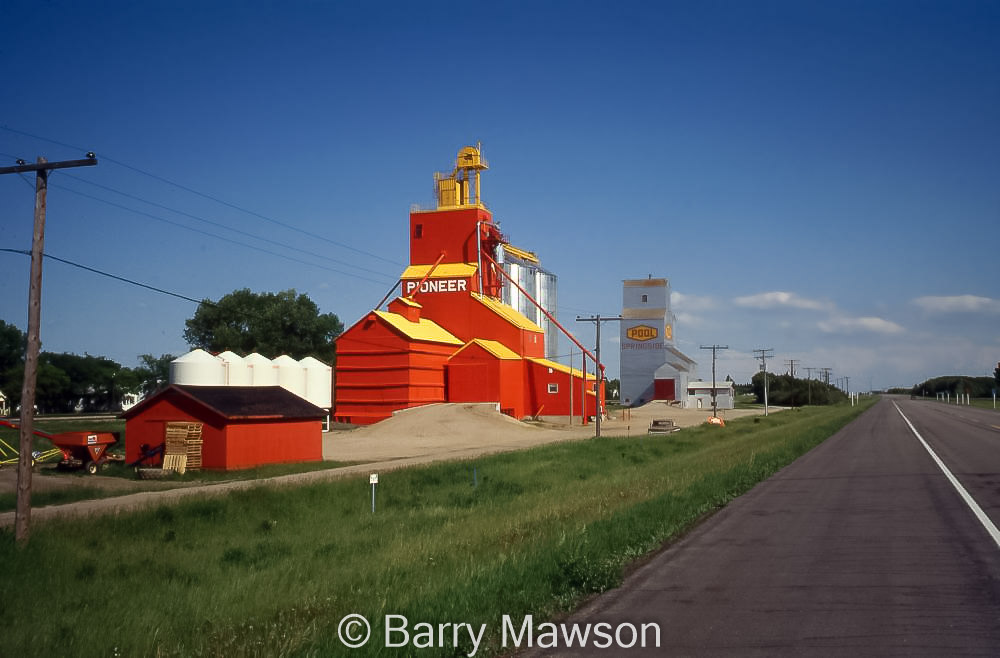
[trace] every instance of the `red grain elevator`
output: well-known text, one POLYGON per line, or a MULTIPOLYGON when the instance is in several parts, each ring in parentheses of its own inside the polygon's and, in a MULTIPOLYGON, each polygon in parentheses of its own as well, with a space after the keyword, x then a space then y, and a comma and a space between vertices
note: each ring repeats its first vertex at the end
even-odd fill
MULTIPOLYGON (((596 376, 545 359, 545 331, 521 313, 500 300, 505 273, 497 261, 497 248, 508 243, 481 199, 480 173, 489 168, 478 147, 466 146, 459 151, 455 168, 450 174, 435 174, 436 209, 411 211, 409 218, 410 258, 397 286, 400 295, 389 302, 385 310, 373 309, 336 339, 337 354, 333 418, 342 422, 368 424, 387 418, 396 410, 440 402, 496 402, 504 413, 516 418, 540 415, 590 417, 603 407, 604 391, 596 376)), ((555 323, 594 362, 594 357, 575 338, 555 323)))

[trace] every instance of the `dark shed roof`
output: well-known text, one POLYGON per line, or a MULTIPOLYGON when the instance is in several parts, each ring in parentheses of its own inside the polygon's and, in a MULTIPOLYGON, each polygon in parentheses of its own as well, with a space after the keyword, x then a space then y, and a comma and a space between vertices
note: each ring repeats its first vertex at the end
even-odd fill
POLYGON ((272 419, 281 420, 320 419, 326 417, 326 411, 282 387, 278 386, 257 387, 251 386, 198 386, 173 384, 141 402, 121 415, 127 419, 135 416, 157 399, 166 395, 177 395, 188 398, 229 420, 244 419, 272 419))

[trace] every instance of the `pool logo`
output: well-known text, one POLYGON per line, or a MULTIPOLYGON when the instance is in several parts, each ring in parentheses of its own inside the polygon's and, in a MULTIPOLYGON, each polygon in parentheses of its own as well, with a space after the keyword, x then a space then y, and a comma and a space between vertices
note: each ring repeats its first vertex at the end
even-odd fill
POLYGON ((657 328, 646 325, 640 325, 630 328, 626 331, 626 335, 629 339, 637 341, 648 341, 656 338, 659 334, 657 328))

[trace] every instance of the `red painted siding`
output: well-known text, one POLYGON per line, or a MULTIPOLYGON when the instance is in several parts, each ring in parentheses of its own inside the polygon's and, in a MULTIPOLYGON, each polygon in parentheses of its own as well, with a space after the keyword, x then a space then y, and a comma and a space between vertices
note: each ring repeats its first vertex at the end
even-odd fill
POLYGON ((363 321, 353 326, 338 339, 337 346, 335 418, 364 425, 388 418, 394 410, 445 401, 445 362, 458 346, 411 341, 389 327, 372 313, 363 321))
MULTIPOLYGON (((166 421, 203 422, 202 439, 202 468, 222 470, 253 467, 265 464, 322 460, 322 425, 320 420, 236 420, 228 421, 195 401, 167 391, 136 415, 126 419, 126 460, 130 463, 140 458, 142 443, 154 447, 163 443, 166 421)), ((158 465, 162 462, 158 457, 147 464, 158 465)))

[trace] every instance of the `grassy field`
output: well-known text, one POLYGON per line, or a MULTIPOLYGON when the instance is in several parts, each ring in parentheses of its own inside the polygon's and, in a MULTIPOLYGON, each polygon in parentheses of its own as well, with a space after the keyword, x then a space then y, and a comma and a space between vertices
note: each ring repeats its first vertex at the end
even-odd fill
MULTIPOLYGON (((128 489, 103 487, 87 482, 92 477, 81 470, 63 471, 38 466, 32 478, 55 478, 74 481, 74 486, 49 490, 33 491, 31 499, 33 508, 93 499, 106 498, 144 491, 162 490, 170 485, 183 486, 192 484, 264 479, 286 475, 338 468, 354 464, 355 462, 322 461, 318 462, 262 465, 258 467, 231 471, 206 470, 188 471, 183 474, 174 473, 165 478, 152 481, 137 481, 134 487, 128 489)), ((137 476, 134 470, 120 461, 106 464, 100 472, 100 476, 136 480, 137 476)), ((0 493, 0 512, 12 510, 16 508, 16 493, 0 493)), ((16 465, 3 467, 16 470, 16 465)))
MULTIPOLYGON (((374 515, 367 477, 292 488, 261 488, 119 516, 38 524, 26 549, 15 548, 10 531, 0 532, 0 655, 189 656, 412 655, 413 649, 385 648, 382 622, 386 614, 404 615, 412 623, 464 622, 488 627, 477 656, 500 653, 500 615, 548 617, 573 608, 583 597, 616 585, 624 569, 825 439, 871 404, 810 408, 730 422, 725 428, 700 427, 657 438, 589 440, 381 474, 374 515), (362 649, 348 652, 337 636, 338 621, 349 613, 360 613, 372 621, 372 640, 362 649)), ((420 651, 420 655, 464 655, 472 650, 471 640, 454 647, 420 651)))
MULTIPOLYGON (((969 406, 986 409, 995 410, 993 397, 989 398, 971 398, 969 406)), ((953 398, 950 403, 933 399, 928 400, 938 404, 950 404, 950 406, 956 406, 953 398)), ((1000 412, 1000 406, 995 409, 1000 412)))

